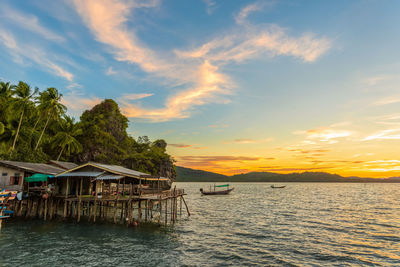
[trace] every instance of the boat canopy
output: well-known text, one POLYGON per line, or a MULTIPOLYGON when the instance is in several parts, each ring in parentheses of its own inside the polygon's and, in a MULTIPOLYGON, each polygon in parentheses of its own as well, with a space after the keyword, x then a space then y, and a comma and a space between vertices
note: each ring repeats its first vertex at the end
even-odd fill
POLYGON ((214 187, 229 187, 229 184, 225 184, 223 185, 217 185, 214 187))
POLYGON ((54 178, 54 176, 52 175, 43 174, 39 173, 37 173, 29 177, 25 177, 25 181, 29 183, 30 182, 46 182, 48 178, 54 178))

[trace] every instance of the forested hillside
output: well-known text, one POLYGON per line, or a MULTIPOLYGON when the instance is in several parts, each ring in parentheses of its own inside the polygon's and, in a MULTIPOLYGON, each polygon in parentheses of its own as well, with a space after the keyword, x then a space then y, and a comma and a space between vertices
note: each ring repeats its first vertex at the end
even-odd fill
POLYGON ((176 176, 172 157, 166 153, 167 143, 162 139, 150 141, 146 135, 135 139, 127 134, 128 119, 122 115, 117 103, 109 98, 91 109, 84 112, 78 121, 67 115, 67 107, 62 104, 62 94, 55 88, 48 88, 42 91, 22 81, 15 85, 8 82, 0 82, 0 159, 33 162, 45 162, 52 159, 82 163, 89 161, 94 161, 102 163, 120 165, 140 171, 172 178, 176 176))

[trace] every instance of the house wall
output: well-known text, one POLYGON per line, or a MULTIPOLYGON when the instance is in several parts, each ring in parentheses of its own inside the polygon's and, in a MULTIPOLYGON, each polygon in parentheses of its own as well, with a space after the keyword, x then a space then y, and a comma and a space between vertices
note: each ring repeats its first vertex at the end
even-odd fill
POLYGON ((0 166, 0 188, 4 188, 18 190, 22 190, 23 180, 25 174, 24 172, 16 169, 0 166), (14 177, 14 181, 15 177, 17 173, 17 177, 16 179, 20 179, 19 180, 18 184, 10 184, 11 180, 12 180, 11 177, 14 177))

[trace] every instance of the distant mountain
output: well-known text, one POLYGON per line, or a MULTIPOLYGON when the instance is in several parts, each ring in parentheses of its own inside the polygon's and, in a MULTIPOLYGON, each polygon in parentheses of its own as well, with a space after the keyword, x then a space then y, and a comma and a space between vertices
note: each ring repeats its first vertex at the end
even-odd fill
POLYGON ((299 173, 281 174, 270 172, 253 172, 228 176, 206 171, 198 170, 176 166, 177 174, 176 182, 180 182, 365 182, 400 182, 400 177, 382 178, 371 178, 349 177, 343 177, 339 175, 322 172, 307 172, 299 173))
POLYGON ((176 181, 181 182, 208 182, 221 181, 225 181, 229 179, 229 176, 227 176, 211 172, 210 172, 182 167, 176 166, 177 175, 176 180, 176 181))

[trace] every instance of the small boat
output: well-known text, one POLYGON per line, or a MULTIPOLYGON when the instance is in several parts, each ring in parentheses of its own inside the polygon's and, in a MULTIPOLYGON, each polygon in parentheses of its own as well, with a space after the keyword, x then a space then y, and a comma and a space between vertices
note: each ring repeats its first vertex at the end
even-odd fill
POLYGON ((226 185, 214 185, 214 190, 212 191, 210 185, 210 191, 204 191, 203 188, 200 188, 200 193, 201 191, 202 195, 226 195, 230 193, 230 192, 234 190, 234 188, 230 188, 229 189, 229 184, 224 184, 226 185), (228 187, 226 190, 216 190, 216 188, 220 188, 218 187, 228 187))
POLYGON ((14 213, 12 212, 14 211, 8 210, 7 211, 8 201, 11 200, 15 199, 16 191, 9 191, 1 190, 0 193, 0 230, 2 225, 2 220, 10 217, 10 214, 14 213))
POLYGON ((287 186, 279 186, 271 185, 271 188, 277 189, 280 188, 284 188, 287 186))

